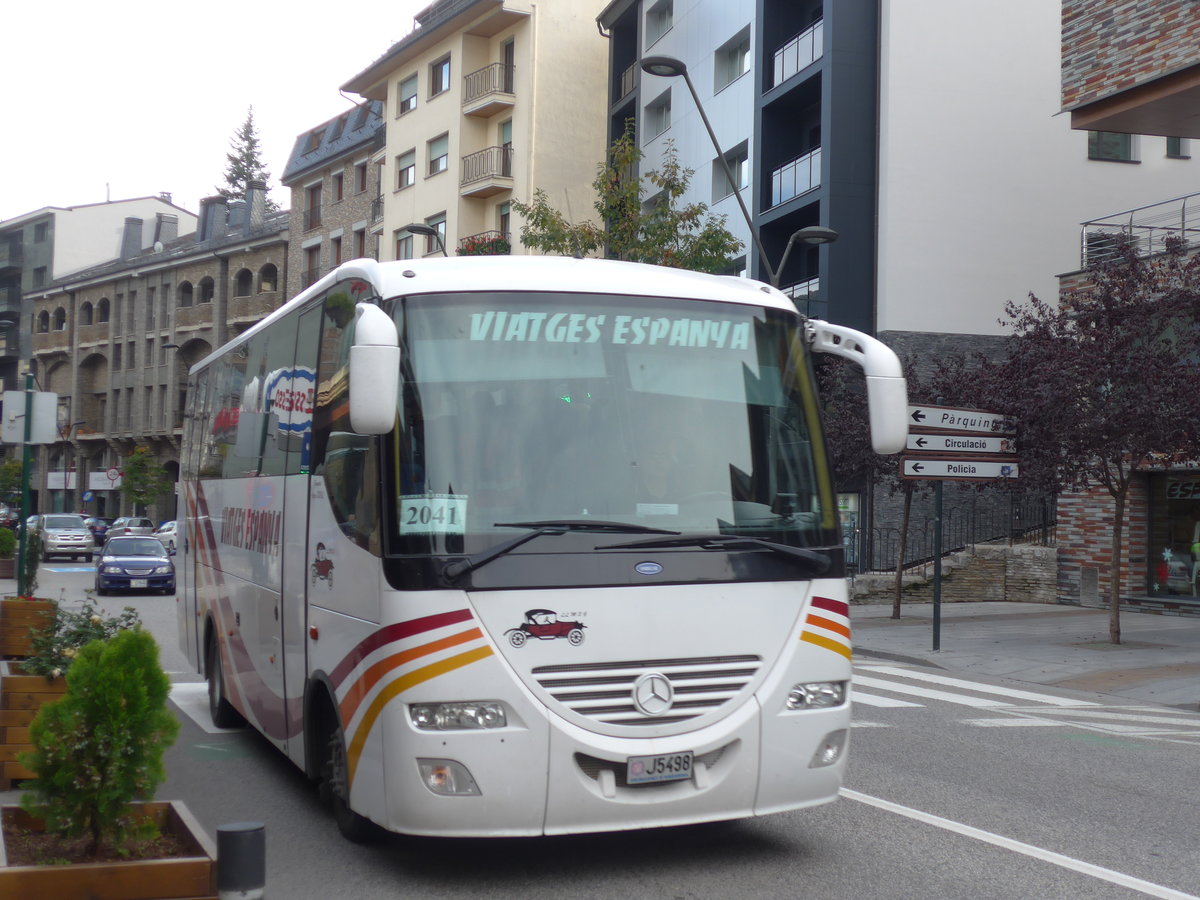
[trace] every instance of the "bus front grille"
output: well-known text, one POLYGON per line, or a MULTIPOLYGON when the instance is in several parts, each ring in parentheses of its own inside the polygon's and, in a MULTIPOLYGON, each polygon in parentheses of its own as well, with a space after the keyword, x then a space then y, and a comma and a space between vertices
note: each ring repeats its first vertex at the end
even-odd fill
POLYGON ((760 668, 762 658, 754 654, 732 656, 641 660, 544 666, 533 668, 533 675, 549 696, 575 713, 601 723, 635 728, 676 723, 703 715, 731 700, 750 683, 760 668), (642 710, 635 701, 635 687, 641 677, 655 673, 665 676, 671 687, 671 703, 662 713, 651 714, 642 710))

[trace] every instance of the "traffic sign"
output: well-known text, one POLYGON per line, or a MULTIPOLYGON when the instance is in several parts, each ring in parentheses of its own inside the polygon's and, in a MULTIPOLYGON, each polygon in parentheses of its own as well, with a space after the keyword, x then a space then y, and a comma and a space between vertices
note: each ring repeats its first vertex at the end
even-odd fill
POLYGON ((1011 434, 1016 432, 1016 421, 997 413, 978 410, 953 408, 932 404, 908 407, 908 418, 910 429, 923 429, 952 430, 976 433, 1011 434))
POLYGON ((903 474, 904 478, 964 480, 982 481, 1014 479, 1019 476, 1019 465, 1015 462, 1006 460, 956 459, 929 457, 902 457, 903 474))
POLYGON ((910 431, 907 438, 906 450, 917 452, 980 454, 1016 454, 1016 441, 1013 437, 999 436, 989 436, 965 433, 925 432, 910 431))

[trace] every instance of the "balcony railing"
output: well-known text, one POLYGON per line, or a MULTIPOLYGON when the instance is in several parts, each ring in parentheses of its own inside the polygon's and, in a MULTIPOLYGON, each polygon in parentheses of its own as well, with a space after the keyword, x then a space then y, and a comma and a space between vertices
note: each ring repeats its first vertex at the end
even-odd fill
POLYGON ((511 235, 503 231, 493 230, 479 233, 465 237, 459 240, 456 251, 457 255, 507 255, 511 253, 511 235))
POLYGON ((475 116, 488 117, 503 109, 512 108, 514 101, 514 66, 503 63, 493 63, 464 76, 462 108, 465 114, 475 116))
POLYGON ((822 155, 820 147, 785 164, 772 172, 771 187, 771 208, 775 207, 819 186, 821 182, 821 167, 822 155))
POLYGON ((494 146, 462 157, 462 174, 459 185, 464 186, 480 180, 496 177, 512 178, 512 147, 510 143, 500 146, 494 146))
POLYGON ((1081 269, 1118 257, 1125 245, 1130 245, 1138 256, 1146 256, 1163 251, 1168 239, 1175 238, 1191 244, 1200 236, 1200 194, 1190 194, 1153 204, 1143 206, 1082 223, 1081 244, 1081 269))
POLYGON ((383 219, 384 213, 384 196, 378 196, 372 200, 371 209, 371 220, 373 224, 383 219))
POLYGON ((818 59, 823 55, 823 21, 818 21, 805 31, 794 37, 781 47, 774 53, 773 76, 772 86, 778 86, 818 59))
POLYGON ((7 241, 0 244, 0 269, 11 267, 20 267, 23 263, 23 245, 14 241, 7 241))
POLYGON ((621 75, 619 85, 619 91, 617 100, 623 99, 634 89, 636 82, 636 75, 639 67, 636 62, 624 70, 621 75))

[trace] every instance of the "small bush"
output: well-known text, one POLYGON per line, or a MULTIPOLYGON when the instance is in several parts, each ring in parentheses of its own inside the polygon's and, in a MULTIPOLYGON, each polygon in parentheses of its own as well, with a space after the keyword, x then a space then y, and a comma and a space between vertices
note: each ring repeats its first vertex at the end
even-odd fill
POLYGON ((107 616, 86 601, 79 610, 69 610, 58 605, 53 620, 44 628, 32 632, 32 654, 20 663, 25 673, 55 676, 66 674, 81 649, 94 640, 109 640, 121 631, 140 627, 140 617, 132 607, 125 607, 120 616, 107 616))

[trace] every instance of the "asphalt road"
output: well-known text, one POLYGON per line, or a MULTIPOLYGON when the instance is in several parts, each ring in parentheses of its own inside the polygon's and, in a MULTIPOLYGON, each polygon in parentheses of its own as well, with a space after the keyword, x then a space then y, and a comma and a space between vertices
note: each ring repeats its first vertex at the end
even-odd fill
MULTIPOLYGON (((1193 839, 1200 831, 1200 787, 1195 764, 1200 744, 1200 714, 1009 681, 950 679, 930 668, 864 661, 856 664, 855 724, 847 786, 840 801, 818 809, 730 823, 612 834, 532 839, 442 840, 390 836, 364 847, 343 840, 303 774, 252 731, 212 731, 198 674, 188 672, 176 644, 174 600, 157 596, 103 598, 110 612, 131 604, 160 642, 164 667, 173 675, 184 728, 167 758, 168 779, 158 796, 183 799, 211 833, 221 824, 257 820, 267 827, 267 896, 307 898, 653 898, 998 898, 1193 898, 1200 893, 1200 870, 1193 839)), ((82 570, 43 573, 41 594, 79 597, 91 574, 82 570)))

